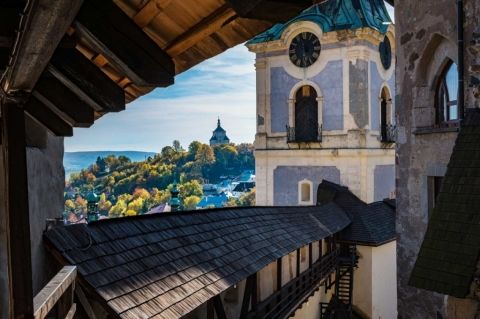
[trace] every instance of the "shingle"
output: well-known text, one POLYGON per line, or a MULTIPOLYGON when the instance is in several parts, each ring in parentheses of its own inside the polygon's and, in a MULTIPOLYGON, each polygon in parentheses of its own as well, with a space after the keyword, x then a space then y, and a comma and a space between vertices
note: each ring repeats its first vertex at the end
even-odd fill
POLYGON ((101 221, 87 225, 68 226, 49 231, 45 236, 54 248, 59 251, 66 260, 72 261, 79 266, 79 273, 108 303, 112 310, 124 318, 147 318, 157 316, 161 318, 177 318, 192 310, 212 297, 246 278, 277 259, 307 244, 327 237, 345 228, 351 221, 338 205, 331 203, 320 207, 267 207, 235 208, 186 213, 140 216, 128 218, 101 221))
POLYGON ((433 212, 414 268, 409 283, 415 287, 427 289, 461 298, 465 297, 469 292, 472 279, 475 272, 480 252, 480 119, 480 109, 470 109, 462 122, 461 126, 442 187, 433 212))

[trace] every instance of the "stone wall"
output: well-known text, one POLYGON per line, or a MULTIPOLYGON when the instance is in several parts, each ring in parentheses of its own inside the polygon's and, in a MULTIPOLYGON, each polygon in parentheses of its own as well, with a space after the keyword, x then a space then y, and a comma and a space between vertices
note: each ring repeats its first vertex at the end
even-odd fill
MULTIPOLYGON (((397 226, 398 240, 397 257, 398 279, 398 308, 399 318, 441 318, 452 317, 452 304, 446 296, 410 287, 408 281, 428 223, 428 215, 426 201, 427 176, 438 176, 438 172, 432 174, 432 167, 445 167, 448 163, 457 133, 453 130, 438 130, 431 129, 435 123, 434 101, 436 84, 442 70, 448 60, 458 63, 457 48, 457 36, 456 5, 455 1, 440 0, 430 1, 403 0, 396 7, 397 65, 396 74, 397 83, 396 107, 398 123, 397 156, 397 226)), ((466 72, 467 106, 473 106, 478 104, 480 80, 480 60, 475 44, 480 35, 479 22, 480 1, 476 0, 465 0, 466 19, 465 28, 466 57, 465 55, 466 72)))
MULTIPOLYGON (((28 187, 29 194, 30 216, 33 280, 33 295, 37 294, 58 270, 51 257, 45 249, 42 238, 46 223, 46 219, 50 218, 61 217, 63 209, 63 195, 65 179, 63 164, 63 138, 48 135, 45 147, 41 149, 37 148, 27 148, 27 165, 29 182, 28 187)), ((5 234, 6 228, 4 216, 5 212, 1 211, 0 216, 0 249, 0 319, 8 318, 8 263, 6 239, 5 234)), ((0 200, 4 195, 4 178, 0 178, 0 200)), ((2 155, 0 151, 0 175, 4 172, 2 155)))

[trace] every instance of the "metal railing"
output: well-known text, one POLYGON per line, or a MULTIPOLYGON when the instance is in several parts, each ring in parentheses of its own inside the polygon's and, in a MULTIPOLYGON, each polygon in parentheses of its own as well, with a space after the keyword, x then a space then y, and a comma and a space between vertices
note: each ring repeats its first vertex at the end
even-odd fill
POLYGON ((255 318, 286 318, 294 312, 320 287, 322 283, 330 274, 334 272, 338 263, 339 250, 337 249, 328 254, 323 256, 308 269, 281 287, 282 288, 262 302, 256 305, 255 309, 248 314, 247 318, 251 319, 255 318))
POLYGON ((381 127, 381 142, 384 143, 395 143, 396 141, 397 130, 396 129, 396 125, 390 124, 382 124, 381 127))
POLYGON ((76 310, 76 305, 73 301, 75 288, 75 283, 77 272, 76 266, 65 266, 60 271, 34 298, 34 319, 43 319, 47 317, 52 310, 56 310, 57 318, 61 318, 70 319, 74 317, 76 310))
POLYGON ((319 125, 317 124, 311 124, 312 129, 306 134, 302 127, 302 131, 297 127, 286 125, 287 137, 287 143, 318 142, 322 142, 322 135, 323 125, 319 125))

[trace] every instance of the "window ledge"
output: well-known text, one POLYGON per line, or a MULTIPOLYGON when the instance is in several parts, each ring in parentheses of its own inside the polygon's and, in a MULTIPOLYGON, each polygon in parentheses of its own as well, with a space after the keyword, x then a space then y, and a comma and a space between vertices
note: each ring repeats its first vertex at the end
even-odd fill
POLYGON ((413 133, 413 134, 418 135, 429 134, 442 133, 457 132, 459 131, 459 127, 458 122, 454 124, 449 126, 439 127, 421 127, 416 129, 413 133))

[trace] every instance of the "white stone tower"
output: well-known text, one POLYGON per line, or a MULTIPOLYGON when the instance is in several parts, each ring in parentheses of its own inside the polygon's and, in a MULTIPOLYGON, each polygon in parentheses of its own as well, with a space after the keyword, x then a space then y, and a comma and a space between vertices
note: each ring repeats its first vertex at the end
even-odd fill
POLYGON ((371 202, 394 196, 395 185, 394 108, 393 98, 395 94, 394 51, 395 40, 391 22, 383 2, 379 0, 331 0, 314 6, 289 22, 275 26, 247 43, 247 47, 256 54, 257 90, 257 132, 255 141, 257 205, 314 205, 316 201, 316 189, 323 179, 347 186, 364 201, 371 202))

